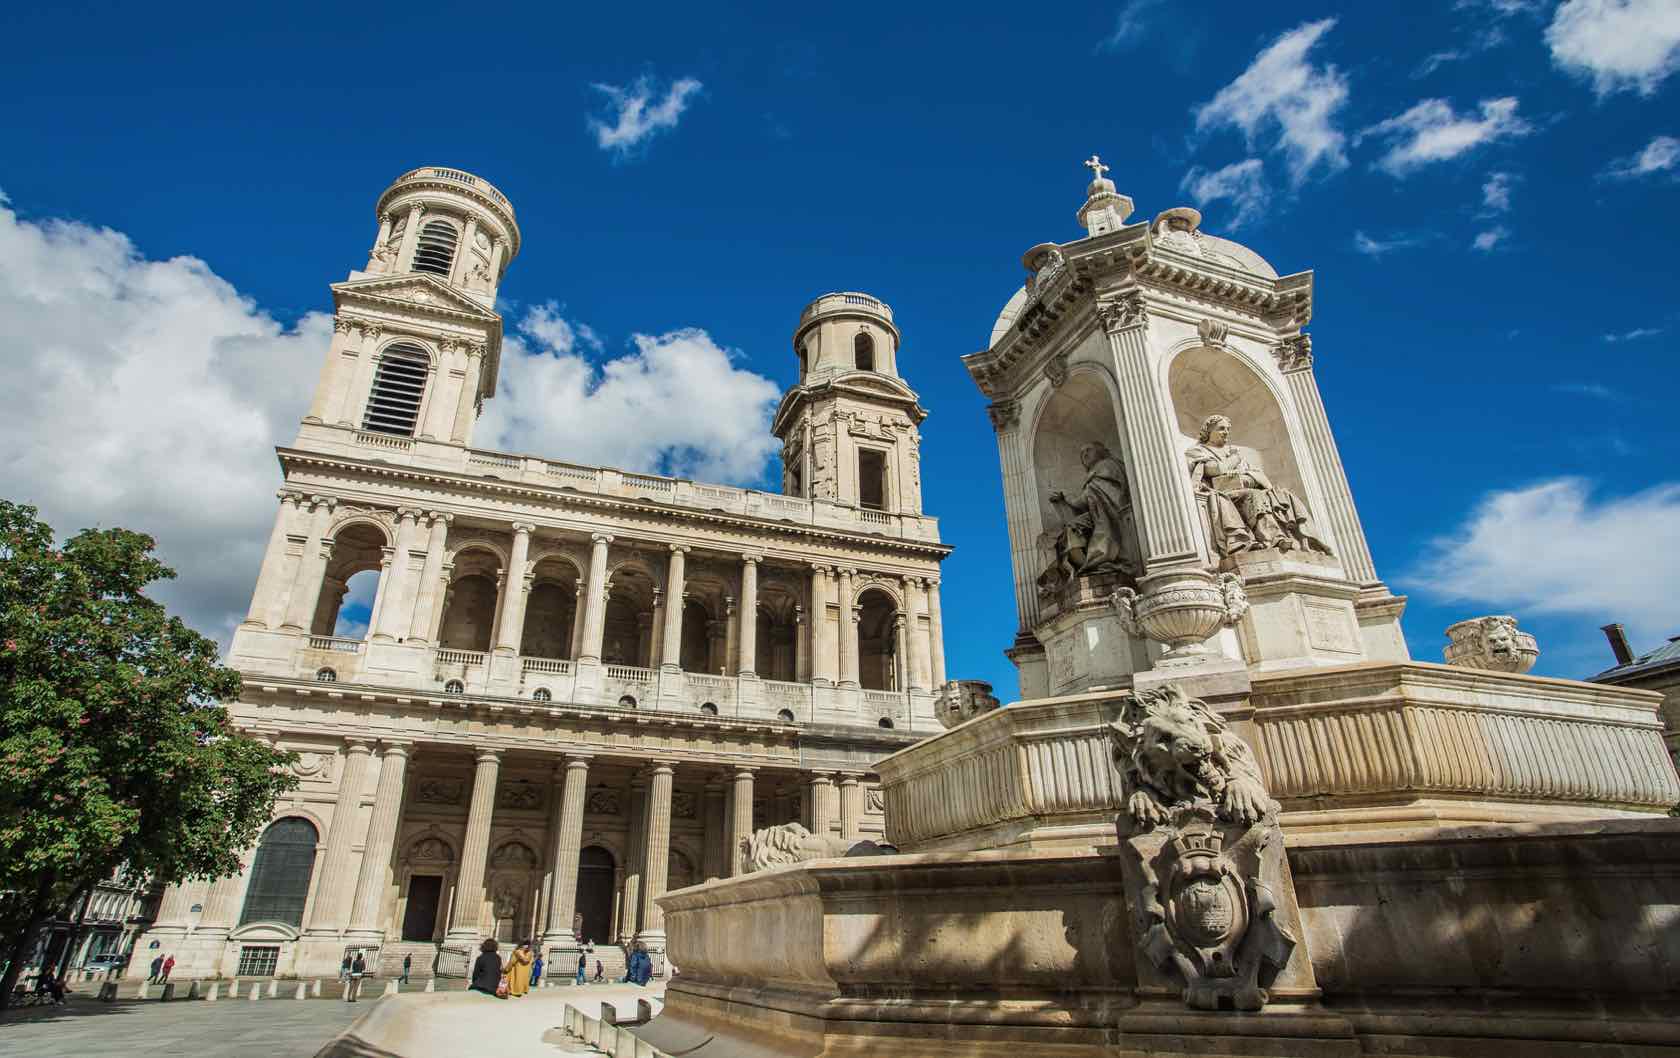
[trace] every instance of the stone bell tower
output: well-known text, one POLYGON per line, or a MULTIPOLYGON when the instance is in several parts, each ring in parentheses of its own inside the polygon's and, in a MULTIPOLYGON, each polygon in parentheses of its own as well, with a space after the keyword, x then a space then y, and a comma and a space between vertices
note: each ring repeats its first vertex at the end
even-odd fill
POLYGON ((493 307, 500 282, 521 244, 512 206, 501 192, 481 177, 451 168, 423 167, 404 173, 380 195, 377 205, 378 229, 365 266, 334 286, 335 333, 298 443, 299 447, 342 444, 345 430, 394 453, 414 452, 414 441, 471 446, 473 428, 484 401, 495 394, 503 324, 493 307))
POLYGON ((800 368, 800 381, 784 397, 773 422, 773 432, 783 443, 783 494, 879 512, 920 515, 919 425, 927 414, 897 371, 900 339, 890 307, 870 295, 854 292, 823 294, 804 308, 792 340, 800 368))

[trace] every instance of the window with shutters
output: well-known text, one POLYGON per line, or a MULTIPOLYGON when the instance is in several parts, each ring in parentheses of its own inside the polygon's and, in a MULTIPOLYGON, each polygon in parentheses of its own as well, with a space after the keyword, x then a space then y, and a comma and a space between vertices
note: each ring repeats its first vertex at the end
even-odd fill
POLYGON ((429 372, 429 360, 424 349, 409 343, 398 343, 386 348, 380 356, 363 424, 366 431, 408 436, 414 434, 429 372))
POLYGON ((277 922, 301 928, 318 841, 318 832, 312 823, 300 817, 287 817, 276 821, 265 831, 253 860, 250 879, 240 921, 241 925, 256 922, 277 922))
POLYGON ((418 238, 412 267, 414 271, 427 272, 447 278, 451 272, 459 236, 453 225, 444 220, 434 220, 422 225, 418 238))

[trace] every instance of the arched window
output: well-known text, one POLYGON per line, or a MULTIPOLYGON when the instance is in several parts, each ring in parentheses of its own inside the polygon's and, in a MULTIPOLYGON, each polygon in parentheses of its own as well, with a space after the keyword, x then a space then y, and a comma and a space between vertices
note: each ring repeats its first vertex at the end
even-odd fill
POLYGON ((855 365, 858 370, 869 371, 875 371, 875 351, 873 339, 868 332, 860 332, 854 340, 855 365))
POLYGON ((396 343, 386 348, 380 356, 363 423, 363 430, 406 436, 413 436, 429 371, 429 362, 426 352, 418 346, 410 343, 396 343))
POLYGON ((549 689, 540 687, 533 692, 532 697, 534 701, 544 702, 548 702, 552 700, 552 694, 549 689))
POLYGON ((778 719, 785 723, 794 723, 796 718, 794 713, 789 709, 784 708, 778 711, 778 719))
POLYGON ((423 225, 420 231, 413 263, 413 270, 435 274, 447 278, 450 274, 458 241, 458 233, 452 224, 442 220, 434 220, 423 225))
POLYGON ((717 716, 719 713, 718 707, 715 703, 709 702, 705 702, 699 707, 702 714, 710 716, 717 716))
POLYGON ((883 717, 878 721, 878 726, 882 729, 886 729, 890 730, 894 728, 894 723, 890 717, 883 717))
POLYGON ((455 679, 448 680, 443 688, 446 694, 459 695, 464 694, 464 685, 462 681, 455 679))
POLYGON ((301 928, 319 835, 313 823, 299 817, 287 817, 274 822, 265 831, 255 854, 240 923, 275 922, 301 928))
POLYGON ((637 707, 637 700, 632 696, 627 694, 622 696, 618 701, 619 706, 633 709, 637 707))
POLYGON ((316 672, 315 677, 317 681, 327 683, 336 682, 337 676, 335 670, 329 667, 323 667, 316 672))

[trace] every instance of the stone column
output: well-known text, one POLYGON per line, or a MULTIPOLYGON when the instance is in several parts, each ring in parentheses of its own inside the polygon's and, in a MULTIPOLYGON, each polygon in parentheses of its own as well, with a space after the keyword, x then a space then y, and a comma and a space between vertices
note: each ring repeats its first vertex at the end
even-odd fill
POLYGON ((668 880, 672 792, 674 769, 672 761, 658 761, 651 767, 643 845, 644 853, 643 903, 637 939, 643 941, 652 950, 664 951, 663 912, 655 900, 665 894, 668 880))
POLYGON ((313 618, 325 573, 327 552, 330 546, 326 538, 336 498, 312 496, 309 501, 311 505, 311 520, 294 582, 283 628, 308 633, 312 631, 309 625, 313 618))
POLYGON ((833 796, 834 790, 832 776, 826 773, 814 773, 809 777, 807 797, 810 803, 810 829, 815 835, 826 836, 831 832, 835 819, 833 796))
POLYGON ((381 605, 370 637, 375 641, 393 641, 406 635, 412 623, 412 604, 410 596, 412 553, 417 543, 418 529, 417 522, 422 512, 412 508, 398 509, 398 523, 390 566, 384 578, 381 605))
POLYGON ((472 942, 480 939, 480 923, 483 907, 484 885, 492 820, 498 780, 500 751, 492 749, 479 749, 477 756, 473 787, 455 894, 452 918, 446 940, 472 942))
POLYGON ((680 667, 685 576, 685 557, 690 548, 680 545, 670 545, 670 555, 666 583, 666 598, 662 637, 661 666, 672 668, 680 667))
MULTIPOLYGON (((576 906, 582 835, 590 757, 582 754, 568 754, 565 759, 565 778, 561 796, 552 816, 554 872, 547 918, 547 929, 542 938, 545 946, 575 950, 578 942, 571 929, 576 906)), ((556 966, 557 972, 563 972, 563 968, 556 966)))
POLYGON ((466 345, 466 366, 451 435, 451 442, 465 445, 470 441, 473 425, 476 419, 477 403, 484 357, 486 352, 485 345, 476 342, 466 345))
POLYGON ((499 284, 502 265, 506 250, 506 241, 500 235, 492 237, 492 249, 490 267, 490 283, 493 290, 499 284))
POLYGON ((243 623, 252 627, 273 627, 279 624, 284 602, 284 575, 289 537, 298 519, 299 504, 304 498, 302 492, 283 488, 276 493, 280 505, 260 568, 247 617, 243 623))
POLYGON ((864 790, 857 775, 853 774, 843 774, 839 781, 839 802, 840 834, 843 840, 850 842, 858 841, 860 834, 860 825, 864 807, 864 790))
POLYGON ((900 692, 908 691, 910 687, 912 666, 909 662, 909 634, 905 611, 899 611, 894 614, 893 622, 895 639, 895 674, 894 689, 900 692))
POLYGON ((509 566, 505 580, 504 596, 501 601, 501 616, 495 648, 498 653, 518 654, 521 647, 525 606, 528 589, 526 584, 530 539, 535 529, 534 524, 516 523, 512 526, 513 540, 509 566))
POLYGON ((793 609, 793 678, 796 683, 809 683, 811 679, 811 630, 808 626, 811 622, 810 615, 806 612, 805 607, 796 605, 793 609))
POLYGON ((1115 300, 1099 302, 1097 310, 1105 328, 1119 386, 1119 401, 1136 507, 1139 535, 1147 572, 1205 564, 1208 558, 1184 457, 1157 378, 1150 362, 1146 340, 1147 310, 1142 294, 1134 291, 1115 300))
POLYGON ((383 331, 382 325, 376 322, 357 321, 359 340, 357 347, 357 357, 350 385, 340 398, 340 405, 337 414, 340 425, 358 428, 362 425, 376 370, 376 354, 383 331))
POLYGON ((581 658, 599 663, 602 655, 606 603, 607 599, 606 572, 609 545, 614 538, 610 535, 597 533, 591 536, 592 545, 588 576, 585 592, 586 603, 581 658))
POLYGON ((946 679, 945 657, 944 653, 939 581, 935 578, 930 578, 927 582, 927 602, 929 617, 929 637, 931 672, 931 690, 935 691, 944 686, 946 679))
POLYGON ((373 630, 379 627, 392 578, 392 570, 397 552, 396 547, 386 547, 381 549, 381 559, 379 572, 375 587, 375 595, 370 608, 368 627, 370 638, 373 630))
POLYGON ((346 755, 329 829, 321 871, 316 884, 306 932, 313 934, 337 934, 346 927, 354 879, 350 861, 352 845, 359 832, 359 810, 371 748, 366 741, 347 740, 346 755))
POLYGON ((642 884, 645 874, 645 845, 647 821, 647 780, 638 774, 630 783, 629 849, 627 857, 621 926, 621 940, 631 941, 639 930, 640 922, 642 884))
MULTIPOLYGON (((656 610, 639 611, 636 615, 638 634, 635 655, 635 665, 648 668, 656 668, 659 660, 655 654, 655 643, 656 637, 654 633, 656 610)), ((654 589, 656 597, 660 594, 659 589, 654 589)))
POLYGON ((410 208, 398 257, 393 271, 400 269, 406 271, 413 271, 413 258, 417 243, 421 219, 426 207, 423 203, 417 203, 410 208))
POLYGON ((737 768, 733 774, 733 788, 730 825, 726 852, 729 876, 744 874, 741 849, 742 843, 753 833, 753 770, 749 768, 737 768))
POLYGON ((737 673, 744 676, 757 676, 756 641, 756 629, 758 609, 758 568, 762 555, 749 554, 742 557, 742 585, 739 612, 738 660, 737 673))
POLYGON ((857 617, 853 597, 855 571, 849 568, 840 568, 839 573, 839 648, 840 682, 842 686, 857 687, 859 683, 857 617))
POLYGON ((705 784, 703 799, 704 849, 702 876, 708 880, 728 876, 725 849, 727 838, 725 830, 725 788, 721 782, 714 780, 705 784))
POLYGON ((367 936, 376 942, 384 936, 385 926, 382 916, 384 899, 388 889, 391 860, 401 814, 410 746, 407 742, 392 741, 383 743, 380 772, 372 814, 367 833, 359 876, 356 885, 354 906, 350 920, 350 932, 367 936))
POLYGON ((924 608, 923 586, 924 582, 918 578, 904 578, 903 586, 907 612, 908 670, 907 689, 925 691, 929 689, 929 670, 927 644, 918 612, 924 608))
POLYGON ((1318 478, 1326 506, 1323 522, 1327 522, 1339 547, 1338 554, 1348 578, 1364 587, 1380 583, 1325 410, 1312 366, 1311 340, 1307 335, 1301 335, 1283 343, 1274 350, 1295 403, 1304 433, 1304 446, 1318 478))
POLYGON ((472 257, 471 249, 477 229, 477 217, 469 215, 466 220, 464 233, 451 266, 450 283, 457 286, 464 285, 468 274, 467 263, 472 257))
POLYGON ((442 582, 442 572, 446 554, 448 528, 454 515, 443 512, 428 512, 430 521, 426 555, 421 572, 407 638, 423 644, 430 644, 438 634, 432 623, 442 582))
POLYGON ((810 630, 811 679, 813 683, 834 684, 838 679, 833 650, 828 647, 826 630, 827 626, 828 584, 829 566, 813 565, 811 584, 811 611, 809 617, 810 630))
POLYGON ((574 607, 572 613, 570 647, 567 657, 574 661, 578 659, 582 649, 584 630, 584 617, 587 606, 585 585, 581 579, 575 584, 574 595, 574 607))

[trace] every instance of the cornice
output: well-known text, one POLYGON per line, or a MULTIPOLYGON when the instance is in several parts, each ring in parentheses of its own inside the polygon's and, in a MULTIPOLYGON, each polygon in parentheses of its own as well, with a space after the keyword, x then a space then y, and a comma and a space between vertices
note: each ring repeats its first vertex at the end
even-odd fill
POLYGON ((852 550, 897 552, 941 561, 954 550, 953 545, 857 533, 827 527, 799 525, 772 519, 754 519, 715 511, 662 504, 650 499, 610 497, 562 489, 370 460, 366 461, 278 446, 276 453, 289 480, 293 467, 315 467, 347 473, 402 480, 480 494, 524 498, 555 508, 590 508, 611 512, 626 520, 654 514, 661 520, 720 526, 765 535, 797 536, 831 541, 852 550))
POLYGON ((802 383, 791 388, 784 394, 772 419, 771 433, 778 437, 803 404, 844 396, 859 400, 875 402, 904 410, 916 426, 927 419, 927 412, 919 403, 919 396, 900 379, 866 372, 829 376, 814 383, 802 383), (859 383, 864 379, 879 380, 875 385, 887 384, 886 388, 897 391, 885 393, 879 389, 859 383))

